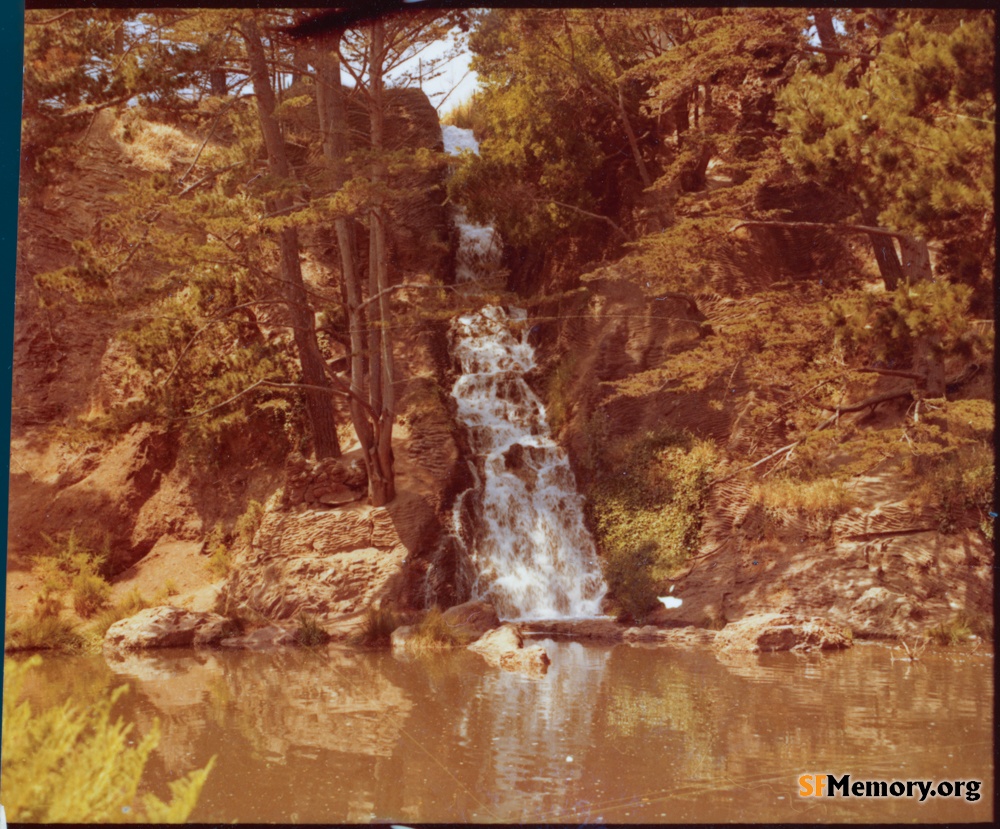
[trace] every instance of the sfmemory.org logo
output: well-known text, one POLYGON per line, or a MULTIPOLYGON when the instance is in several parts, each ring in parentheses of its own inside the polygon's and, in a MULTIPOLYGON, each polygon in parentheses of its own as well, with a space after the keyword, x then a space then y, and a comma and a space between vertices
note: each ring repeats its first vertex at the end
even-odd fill
POLYGON ((838 778, 835 774, 803 774, 798 779, 800 797, 837 796, 843 797, 880 798, 918 797, 920 802, 924 802, 928 797, 964 797, 967 802, 977 802, 980 798, 981 781, 943 781, 937 782, 921 780, 894 781, 876 780, 858 780, 851 782, 851 774, 845 774, 838 778))

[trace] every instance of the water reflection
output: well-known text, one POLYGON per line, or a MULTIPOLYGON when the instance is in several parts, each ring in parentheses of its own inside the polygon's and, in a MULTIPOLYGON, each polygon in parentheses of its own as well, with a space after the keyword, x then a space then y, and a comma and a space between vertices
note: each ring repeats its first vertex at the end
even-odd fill
POLYGON ((544 642, 554 661, 546 678, 532 679, 491 669, 475 653, 459 652, 407 658, 336 650, 241 653, 159 652, 108 661, 98 658, 47 658, 32 696, 37 704, 52 704, 67 695, 90 700, 123 683, 133 688, 118 705, 141 737, 158 718, 164 735, 149 768, 154 790, 217 754, 219 759, 192 820, 203 822, 444 822, 966 821, 992 818, 992 658, 930 651, 915 665, 890 660, 888 649, 874 645, 831 656, 773 655, 720 659, 708 652, 544 642), (829 798, 800 799, 796 782, 799 774, 850 773, 857 779, 984 779, 981 801, 829 798))

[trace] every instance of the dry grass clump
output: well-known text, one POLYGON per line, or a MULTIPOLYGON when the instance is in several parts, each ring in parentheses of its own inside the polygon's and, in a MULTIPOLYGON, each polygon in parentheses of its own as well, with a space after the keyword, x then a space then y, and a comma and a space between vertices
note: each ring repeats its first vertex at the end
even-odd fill
POLYGON ((455 647, 463 647, 475 640, 475 635, 458 630, 449 623, 439 609, 435 607, 428 612, 417 626, 412 637, 408 642, 408 646, 413 650, 446 648, 455 647))
POLYGON ((118 621, 132 616, 150 606, 150 602, 135 588, 116 603, 108 607, 94 617, 92 624, 87 629, 88 635, 98 641, 102 641, 109 627, 118 621))
POLYGON ((110 598, 111 590, 110 584, 98 575, 93 573, 84 572, 76 575, 72 582, 72 594, 74 611, 82 618, 86 619, 91 617, 98 611, 107 606, 110 598))
POLYGON ((994 621, 991 615, 980 613, 960 612, 949 620, 927 629, 924 634, 929 641, 939 645, 954 645, 972 638, 977 638, 992 641, 994 637, 994 621))
POLYGON ((51 650, 74 653, 84 651, 87 642, 79 633, 74 623, 62 617, 60 605, 56 610, 53 605, 40 596, 39 603, 30 615, 11 618, 6 627, 5 652, 51 650))
POLYGON ((753 488, 753 500, 770 512, 784 511, 789 512, 823 515, 832 518, 856 506, 856 499, 843 481, 832 478, 823 478, 811 481, 805 481, 788 477, 762 481, 753 488))
POLYGON ((303 646, 312 647, 324 644, 330 641, 330 635, 311 614, 301 613, 298 618, 298 626, 294 634, 296 641, 303 646))
MULTIPOLYGON (((115 122, 110 131, 112 136, 118 141, 124 153, 134 165, 147 172, 169 172, 173 163, 192 160, 198 151, 200 143, 177 128, 166 124, 146 121, 139 114, 127 113, 115 122)), ((204 163, 211 161, 212 149, 209 145, 202 154, 200 161, 204 163)))
POLYGON ((391 635, 401 624, 401 620, 391 608, 385 607, 369 607, 366 612, 360 633, 354 644, 370 647, 389 646, 391 639, 391 635))

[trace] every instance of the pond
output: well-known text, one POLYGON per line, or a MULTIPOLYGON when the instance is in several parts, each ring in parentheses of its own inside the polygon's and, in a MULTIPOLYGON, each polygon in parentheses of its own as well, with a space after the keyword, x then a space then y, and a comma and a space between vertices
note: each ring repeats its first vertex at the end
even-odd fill
POLYGON ((894 661, 887 645, 861 644, 843 653, 799 656, 791 654, 720 657, 710 651, 541 640, 553 660, 547 677, 532 679, 490 668, 478 655, 465 651, 431 653, 417 657, 329 648, 260 653, 165 651, 107 661, 102 657, 47 657, 30 692, 36 703, 89 698, 125 683, 132 689, 118 703, 120 714, 143 734, 159 719, 163 738, 146 771, 151 788, 166 796, 166 783, 219 756, 191 820, 201 822, 656 822, 991 821, 993 796, 993 670, 991 653, 952 649, 928 650, 918 663, 894 661), (799 776, 830 773, 856 780, 983 780, 978 802, 959 797, 909 798, 799 797, 799 776))

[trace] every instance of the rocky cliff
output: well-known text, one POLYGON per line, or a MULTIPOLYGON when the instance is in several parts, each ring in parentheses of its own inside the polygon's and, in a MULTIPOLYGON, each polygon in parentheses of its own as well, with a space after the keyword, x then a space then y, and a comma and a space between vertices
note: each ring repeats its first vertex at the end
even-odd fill
MULTIPOLYGON (((765 328, 784 325, 786 346, 808 352, 832 348, 831 333, 814 314, 825 298, 784 290, 733 295, 733 281, 773 280, 787 250, 754 255, 735 265, 705 259, 716 272, 713 288, 698 294, 651 296, 640 288, 647 278, 629 257, 584 276, 578 290, 535 297, 536 337, 544 361, 534 378, 590 502, 591 522, 600 539, 604 514, 626 525, 624 532, 605 533, 604 555, 624 535, 627 550, 660 549, 662 566, 637 556, 636 561, 651 568, 658 594, 682 599, 677 608, 652 610, 649 619, 659 624, 718 628, 752 614, 772 611, 827 619, 848 626, 857 636, 912 636, 931 629, 991 632, 994 554, 982 505, 976 510, 961 483, 987 464, 992 445, 992 379, 988 370, 964 378, 922 415, 911 397, 843 414, 830 433, 813 430, 829 416, 801 409, 803 378, 810 361, 788 363, 789 353, 768 344, 765 328), (695 477, 682 478, 695 446, 710 446, 713 459, 697 480, 698 497, 683 500, 695 477), (976 447, 958 473, 932 452, 967 444, 976 447), (659 497, 654 491, 662 478, 633 476, 632 465, 671 464, 659 497), (670 560, 678 511, 688 511, 696 520, 670 560), (620 486, 608 498, 607 476, 627 476, 646 489, 637 495, 620 486), (933 432, 935 444, 920 446, 916 430, 922 425, 933 432), (645 455, 636 448, 650 443, 669 448, 645 455), (820 490, 837 494, 827 499, 806 497, 820 490)), ((885 376, 853 393, 859 399, 897 385, 885 376)), ((981 487, 988 496, 991 477, 981 487)))
MULTIPOLYGON (((194 455, 168 424, 138 421, 121 431, 113 416, 142 399, 145 379, 137 378, 122 335, 135 316, 152 313, 137 300, 126 317, 111 316, 99 296, 79 301, 36 283, 36 277, 80 263, 79 241, 99 237, 104 218, 119 208, 113 202, 131 186, 158 174, 179 174, 198 150, 199 140, 179 126, 139 123, 106 110, 79 139, 80 154, 43 191, 31 195, 22 209, 18 266, 8 558, 11 613, 25 613, 39 586, 30 571, 32 556, 72 532, 92 549, 107 548, 118 594, 135 586, 149 597, 168 581, 183 593, 176 601, 205 607, 212 597, 201 588, 218 578, 206 566, 214 545, 239 546, 235 528, 251 503, 266 504, 257 534, 236 559, 225 592, 226 603, 246 602, 271 616, 290 617, 303 610, 334 615, 357 611, 384 595, 404 604, 419 601, 422 559, 435 545, 440 521, 459 482, 455 429, 443 381, 448 372, 443 323, 401 325, 396 340, 398 420, 394 435, 399 497, 385 509, 373 510, 358 503, 364 487, 351 480, 334 492, 327 471, 295 455, 289 463, 263 421, 232 432, 206 456, 194 455), (157 157, 140 153, 127 138, 141 130, 161 138, 157 157)), ((443 198, 441 166, 430 164, 395 183, 406 193, 394 204, 390 243, 396 283, 426 283, 453 278, 454 233, 443 198)), ((442 149, 436 110, 419 90, 390 90, 387 124, 393 149, 442 149)), ((305 234, 302 262, 308 288, 318 296, 337 296, 338 259, 328 248, 332 236, 319 229, 305 234)), ((344 425, 341 436, 348 464, 357 455, 352 432, 344 425)), ((327 357, 335 370, 344 349, 331 339, 327 357)), ((423 298, 403 289, 398 296, 402 308, 423 298)), ((132 282, 115 286, 122 294, 138 287, 132 282)), ((345 404, 340 404, 341 423, 349 423, 345 404)))

